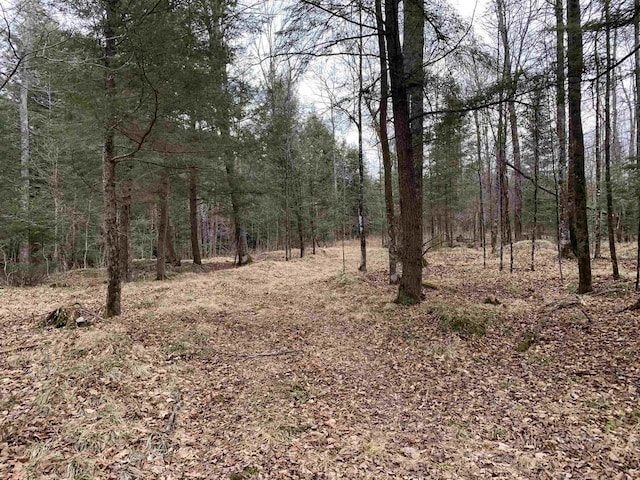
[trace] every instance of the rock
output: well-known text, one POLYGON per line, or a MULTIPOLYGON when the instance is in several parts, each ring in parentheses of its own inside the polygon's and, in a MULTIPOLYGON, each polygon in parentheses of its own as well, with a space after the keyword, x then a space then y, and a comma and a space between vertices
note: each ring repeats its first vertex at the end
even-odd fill
POLYGON ((77 318, 76 317, 75 322, 77 327, 84 327, 89 325, 89 322, 83 317, 81 316, 77 318))

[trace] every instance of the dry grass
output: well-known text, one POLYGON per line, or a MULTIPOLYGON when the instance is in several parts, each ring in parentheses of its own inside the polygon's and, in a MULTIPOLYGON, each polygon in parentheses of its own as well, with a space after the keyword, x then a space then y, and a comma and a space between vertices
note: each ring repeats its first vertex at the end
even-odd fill
MULTIPOLYGON (((374 247, 369 251, 369 274, 359 275, 357 245, 348 244, 344 273, 340 248, 321 249, 317 255, 285 263, 277 252, 264 255, 247 268, 229 269, 227 259, 197 271, 186 266, 163 283, 141 279, 124 287, 123 316, 83 329, 42 330, 36 325, 45 313, 74 301, 98 311, 105 296, 102 271, 73 272, 56 282, 65 287, 0 288, 0 353, 0 435, 0 478, 76 479, 199 478, 243 479, 302 478, 568 478, 636 478, 640 477, 639 349, 637 313, 616 311, 633 301, 631 261, 622 264, 625 281, 612 282, 605 259, 594 263, 595 293, 554 312, 547 305, 574 297, 575 264, 564 263, 565 283, 560 283, 553 244, 538 241, 536 272, 529 271, 530 242, 514 244, 516 272, 498 272, 498 258, 490 255, 488 269, 483 269, 481 251, 465 248, 443 249, 430 255, 425 277, 440 287, 426 292, 426 302, 410 309, 393 303, 396 288, 386 285, 384 251, 374 247), (538 331, 540 338, 524 353, 515 348, 527 331, 538 331), (487 296, 498 298, 500 305, 484 305, 487 296)), ((622 258, 632 255, 632 247, 621 247, 622 258)))

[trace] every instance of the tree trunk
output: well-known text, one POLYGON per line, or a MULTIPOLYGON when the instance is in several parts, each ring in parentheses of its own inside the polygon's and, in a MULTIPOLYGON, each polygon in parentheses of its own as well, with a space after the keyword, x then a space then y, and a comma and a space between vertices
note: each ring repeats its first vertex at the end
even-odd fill
POLYGON ((316 211, 314 207, 312 207, 312 209, 310 219, 310 223, 312 250, 312 254, 314 255, 316 254, 317 238, 317 230, 315 218, 317 214, 316 215, 316 211))
MULTIPOLYGON (((520 145, 517 124, 517 119, 514 100, 510 99, 507 103, 512 143, 514 164, 516 170, 514 173, 514 232, 516 242, 522 240, 522 178, 520 173, 521 169, 521 162, 520 145)), ((509 87, 509 93, 510 97, 516 94, 516 86, 513 76, 510 53, 510 46, 506 22, 506 14, 504 0, 497 0, 498 20, 499 29, 502 39, 504 51, 504 81, 509 87)))
POLYGON ((133 255, 131 241, 131 208, 133 181, 131 177, 131 164, 129 164, 129 169, 126 180, 123 183, 122 195, 119 212, 118 219, 119 251, 120 272, 122 281, 129 282, 132 280, 132 259, 133 255))
MULTIPOLYGON (((389 0, 385 3, 386 23, 385 30, 388 48, 391 90, 398 161, 400 203, 400 221, 402 233, 402 258, 403 272, 396 302, 404 304, 414 304, 421 301, 422 266, 422 165, 414 157, 410 117, 402 49, 400 42, 398 22, 398 0, 389 0)), ((411 9, 416 0, 412 0, 404 7, 411 9)), ((424 15, 418 15, 421 24, 424 15)), ((404 47, 410 52, 410 44, 404 47)), ((417 36, 422 34, 422 26, 417 36)))
MULTIPOLYGON (((19 109, 20 131, 20 178, 21 182, 20 193, 20 207, 25 227, 29 222, 30 198, 30 140, 29 111, 28 102, 31 86, 30 56, 32 48, 32 18, 33 12, 27 11, 27 26, 24 38, 24 45, 22 53, 23 58, 20 67, 20 96, 19 109)), ((29 264, 31 260, 31 253, 29 228, 25 228, 24 232, 22 233, 19 248, 19 262, 23 264, 29 264)))
MULTIPOLYGON (((611 173, 611 148, 614 141, 611 120, 612 72, 611 46, 610 29, 606 28, 606 62, 605 91, 605 182, 607 213, 608 235, 609 246, 612 269, 614 279, 619 279, 619 272, 616 251, 612 188, 611 173)), ((607 25, 611 20, 610 12, 610 0, 605 0, 605 13, 607 25)))
POLYGON ((581 14, 579 0, 567 0, 567 23, 568 39, 567 43, 568 71, 569 136, 569 159, 570 167, 573 171, 575 233, 579 272, 579 282, 578 293, 585 293, 591 291, 592 286, 587 213, 587 198, 584 159, 584 142, 581 115, 581 83, 583 67, 583 50, 582 33, 580 20, 581 14))
POLYGON ((303 218, 301 210, 301 193, 298 201, 298 205, 295 210, 298 238, 298 242, 300 253, 300 258, 303 258, 305 254, 304 228, 303 222, 303 218))
MULTIPOLYGON (((636 179, 638 204, 637 207, 637 220, 638 224, 637 233, 637 250, 636 279, 635 286, 636 290, 640 290, 640 15, 636 15, 634 21, 634 46, 635 52, 634 56, 635 62, 635 104, 636 138, 635 145, 636 149, 635 153, 636 157, 636 170, 635 175, 636 179)), ((640 9, 640 0, 635 0, 634 5, 637 13, 640 9)))
POLYGON ((506 171, 506 121, 504 112, 504 108, 501 103, 499 108, 498 131, 496 164, 497 168, 497 182, 499 202, 500 236, 500 264, 499 269, 504 270, 504 246, 511 243, 511 228, 509 210, 508 179, 506 171))
POLYGON ((535 92, 533 111, 534 116, 533 123, 533 150, 534 172, 534 186, 533 209, 532 243, 531 252, 531 271, 535 271, 535 253, 537 230, 538 198, 539 163, 540 155, 540 129, 542 128, 540 114, 542 91, 535 92))
MULTIPOLYGON (((479 214, 480 234, 481 247, 483 251, 483 267, 486 267, 487 254, 486 249, 484 207, 483 184, 483 171, 482 148, 480 124, 477 110, 474 112, 474 118, 476 129, 477 155, 477 170, 479 186, 479 206, 480 210, 479 214)), ((475 225, 474 227, 474 245, 475 243, 475 225)))
MULTIPOLYGON (((175 246, 176 231, 175 226, 171 224, 169 210, 171 209, 167 206, 167 218, 168 216, 167 224, 166 247, 166 253, 167 261, 175 267, 179 267, 181 264, 181 260, 176 251, 175 246)), ((170 201, 167 197, 167 203, 170 201)))
POLYGON ((107 293, 105 317, 119 316, 121 312, 121 283, 117 220, 116 162, 114 158, 114 140, 116 122, 113 101, 116 91, 116 85, 113 67, 113 62, 116 55, 116 37, 114 26, 117 16, 116 7, 119 0, 107 0, 105 5, 106 9, 106 16, 103 31, 105 42, 105 55, 104 59, 106 74, 106 93, 107 111, 103 151, 103 197, 104 244, 107 269, 107 293))
POLYGON ((362 0, 358 8, 359 14, 360 33, 359 38, 359 61, 358 66, 359 72, 358 95, 358 161, 359 181, 358 204, 358 228, 360 243, 360 262, 358 270, 362 272, 367 272, 367 262, 364 201, 364 183, 365 173, 362 132, 363 128, 362 118, 363 84, 363 55, 362 0))
POLYGON ((242 266, 251 262, 251 258, 248 251, 248 244, 242 216, 238 192, 239 188, 233 159, 228 152, 224 157, 224 161, 228 185, 230 190, 230 194, 232 209, 232 218, 235 230, 236 251, 237 257, 237 266, 242 266))
POLYGON ((556 130, 558 141, 558 162, 559 168, 558 179, 560 198, 560 249, 562 258, 568 258, 572 256, 572 250, 570 232, 572 201, 572 192, 567 183, 568 177, 566 150, 566 107, 565 84, 565 59, 564 36, 565 32, 563 0, 556 0, 555 6, 556 24, 556 130))
POLYGON ((169 221, 168 216, 168 201, 170 184, 168 172, 165 170, 162 176, 160 187, 158 194, 158 230, 157 247, 156 270, 156 280, 166 280, 166 267, 165 269, 167 247, 168 225, 169 221))
POLYGON ((601 173, 602 169, 601 148, 601 119, 600 78, 600 60, 598 50, 598 37, 596 32, 594 50, 596 69, 595 94, 596 99, 595 114, 595 158, 596 162, 595 179, 595 210, 594 253, 593 255, 594 259, 601 258, 601 221, 602 217, 601 212, 601 173))
POLYGON ((199 241, 198 230, 198 215, 197 192, 197 171, 196 167, 192 166, 189 172, 189 202, 190 224, 190 235, 192 255, 194 264, 198 265, 202 264, 199 241))
POLYGON ((489 210, 488 214, 490 225, 490 233, 491 253, 495 255, 497 244, 497 216, 495 210, 495 186, 493 181, 490 151, 489 146, 488 126, 485 117, 484 141, 485 156, 487 159, 487 180, 488 200, 489 210))
POLYGON ((397 272, 397 263, 398 263, 396 242, 397 242, 394 207, 392 177, 392 165, 388 135, 388 127, 387 116, 389 89, 388 81, 387 60, 384 32, 384 23, 382 11, 381 0, 376 0, 375 6, 376 10, 376 19, 378 31, 378 41, 380 60, 380 73, 381 81, 380 91, 381 97, 379 115, 379 135, 381 146, 384 174, 384 192, 386 212, 387 228, 389 239, 388 251, 389 253, 389 280, 390 284, 397 284, 399 280, 397 272))

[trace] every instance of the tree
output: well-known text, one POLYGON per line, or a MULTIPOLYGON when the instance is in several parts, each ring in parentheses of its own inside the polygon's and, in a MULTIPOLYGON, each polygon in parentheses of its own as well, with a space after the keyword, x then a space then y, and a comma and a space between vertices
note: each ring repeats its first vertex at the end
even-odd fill
MULTIPOLYGON (((612 137, 611 103, 612 92, 615 88, 615 84, 612 89, 612 78, 613 65, 611 55, 611 47, 610 28, 606 27, 606 65, 605 94, 605 182, 606 195, 608 235, 610 255, 614 279, 619 279, 619 271, 617 259, 615 240, 615 234, 611 170, 611 148, 614 141, 612 137)), ((610 0, 605 0, 605 21, 608 27, 611 21, 610 6, 610 0)), ((616 102, 614 96, 614 107, 616 102)))
POLYGON ((380 74, 380 98, 379 121, 377 130, 381 147, 384 175, 384 190, 387 231, 389 238, 388 250, 389 254, 389 283, 394 284, 398 283, 397 264, 397 243, 395 209, 393 195, 391 154, 389 145, 387 116, 389 89, 386 47, 384 32, 384 20, 382 10, 382 0, 375 0, 377 34, 379 54, 380 74))
POLYGON ((510 98, 507 104, 511 134, 514 166, 516 170, 515 174, 514 189, 514 231, 515 241, 520 241, 522 238, 522 178, 519 172, 521 169, 521 158, 517 119, 515 103, 512 97, 517 93, 516 74, 512 74, 512 67, 511 50, 507 25, 506 6, 504 0, 496 0, 499 30, 501 35, 504 53, 504 72, 503 80, 508 90, 508 94, 510 98))
POLYGON ((566 65, 565 58, 565 41, 564 4, 563 0, 555 0, 556 28, 556 129, 558 141, 558 160, 559 170, 558 179, 560 199, 559 204, 560 210, 559 240, 561 257, 569 257, 572 252, 570 233, 570 227, 572 223, 573 209, 572 193, 573 185, 568 179, 567 160, 566 133, 566 107, 565 72, 566 65))
MULTIPOLYGON (((634 46, 635 52, 634 56, 635 66, 634 70, 635 82, 635 114, 636 140, 635 144, 636 148, 636 162, 635 166, 636 190, 638 204, 637 209, 637 247, 636 270, 636 279, 635 286, 636 290, 640 290, 640 15, 634 16, 634 46)), ((640 0, 634 0, 634 6, 636 11, 640 11, 640 0)), ((637 303, 640 305, 640 301, 637 303)))
POLYGON ((581 113, 581 92, 583 61, 583 48, 580 4, 579 0, 567 0, 567 26, 568 38, 567 42, 569 127, 569 163, 574 177, 573 190, 575 228, 575 233, 579 272, 579 280, 578 293, 585 293, 591 291, 592 287, 587 212, 587 198, 584 159, 584 140, 581 113))
POLYGON ((189 207, 190 229, 191 249, 192 251, 193 263, 200 266, 202 263, 199 240, 198 229, 198 208, 197 185, 197 168, 193 165, 189 170, 189 207))
POLYGON ((115 157, 115 144, 114 140, 117 121, 112 100, 116 92, 115 66, 117 29, 116 24, 118 15, 117 8, 119 0, 106 0, 105 5, 106 12, 103 27, 105 46, 104 62, 106 78, 106 86, 107 112, 104 128, 103 165, 103 207, 105 251, 108 279, 105 317, 121 315, 121 284, 120 261, 118 254, 117 204, 116 181, 116 173, 117 161, 115 157))
MULTIPOLYGON (((399 15, 398 0, 387 0, 385 4, 385 29, 389 59, 389 68, 395 132, 398 162, 400 204, 400 224, 402 235, 402 247, 401 254, 403 271, 396 302, 404 304, 414 304, 421 301, 422 273, 422 237, 422 165, 418 164, 421 154, 416 159, 412 137, 407 83, 405 73, 404 58, 399 36, 399 15)), ((414 18, 410 14, 404 17, 410 20, 410 25, 404 25, 420 37, 423 33, 423 25, 418 32, 414 28, 416 22, 423 22, 424 15, 414 18)), ((414 50, 411 57, 421 59, 422 51, 418 54, 414 50)), ((409 50, 421 42, 415 42, 404 47, 409 50)), ((418 7, 415 3, 415 2, 406 8, 418 7)))
POLYGON ((367 272, 367 267, 365 217, 364 192, 365 172, 363 146, 363 122, 362 118, 363 88, 363 57, 364 53, 363 49, 362 0, 360 0, 358 5, 359 19, 358 17, 359 25, 358 58, 358 91, 357 114, 358 142, 358 160, 359 182, 358 209, 358 228, 360 240, 360 263, 358 270, 362 272, 367 272))
MULTIPOLYGON (((20 164, 21 190, 20 194, 22 215, 25 219, 29 218, 30 202, 30 166, 31 158, 29 108, 29 96, 31 95, 32 75, 29 56, 34 47, 35 27, 35 3, 31 1, 26 1, 22 4, 24 11, 24 27, 21 38, 19 75, 20 97, 19 107, 21 146, 20 164)), ((20 242, 19 251, 19 263, 29 264, 31 260, 31 249, 28 229, 20 242)))

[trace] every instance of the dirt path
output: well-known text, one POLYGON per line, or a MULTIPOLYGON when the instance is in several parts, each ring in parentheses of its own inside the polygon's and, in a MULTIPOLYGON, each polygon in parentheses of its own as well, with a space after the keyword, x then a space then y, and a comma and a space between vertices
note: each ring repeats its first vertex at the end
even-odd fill
MULTIPOLYGON (((385 283, 383 250, 371 249, 369 275, 357 275, 358 249, 352 244, 347 250, 347 275, 342 275, 342 254, 339 248, 322 249, 317 256, 286 263, 268 255, 247 268, 180 275, 167 282, 138 282, 126 286, 123 317, 84 329, 43 331, 34 328, 35 319, 59 304, 77 301, 90 308, 98 308, 104 288, 101 277, 70 276, 67 288, 0 289, 0 350, 37 345, 0 355, 0 478, 205 478, 209 479, 396 478, 640 478, 640 369, 637 314, 614 312, 633 298, 626 289, 607 280, 603 263, 596 294, 572 305, 575 297, 559 284, 551 250, 540 254, 543 262, 536 272, 498 273, 494 259, 485 271, 478 250, 460 249, 433 254, 426 273, 441 289, 428 292, 425 304, 409 309, 390 303, 396 290, 385 283), (527 331, 537 331, 539 339, 524 353, 514 349, 527 331), (499 298, 501 306, 483 304, 489 295, 499 298), (566 307, 551 311, 555 302, 569 300, 566 307)), ((523 250, 517 265, 525 265, 527 252, 523 250)))

